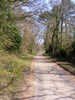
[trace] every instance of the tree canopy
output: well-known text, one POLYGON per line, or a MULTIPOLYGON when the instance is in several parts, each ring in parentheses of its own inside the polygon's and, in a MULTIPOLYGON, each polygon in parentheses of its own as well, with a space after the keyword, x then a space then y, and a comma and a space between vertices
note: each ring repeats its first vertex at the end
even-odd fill
POLYGON ((41 14, 40 17, 42 19, 47 19, 46 23, 47 27, 47 31, 45 37, 46 35, 45 40, 45 48, 46 52, 55 56, 63 56, 69 58, 67 57, 72 57, 70 58, 74 59, 74 54, 75 56, 74 51, 75 51, 74 46, 75 41, 74 34, 75 36, 74 31, 75 31, 74 27, 75 23, 74 25, 75 22, 74 17, 75 17, 74 12, 75 11, 74 4, 69 0, 61 0, 61 3, 60 4, 52 3, 53 5, 53 7, 51 11, 50 12, 48 11, 41 14))

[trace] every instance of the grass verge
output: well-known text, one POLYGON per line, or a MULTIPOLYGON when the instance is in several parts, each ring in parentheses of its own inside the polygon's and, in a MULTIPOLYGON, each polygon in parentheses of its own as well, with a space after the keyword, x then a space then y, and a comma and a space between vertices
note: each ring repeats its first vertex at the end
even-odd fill
POLYGON ((34 55, 30 54, 25 55, 27 56, 22 56, 18 57, 14 55, 11 54, 11 55, 7 53, 1 52, 0 55, 0 100, 12 100, 7 98, 10 97, 11 99, 13 92, 14 94, 15 89, 16 91, 17 89, 21 84, 20 85, 20 81, 22 81, 24 76, 25 76, 25 73, 28 73, 30 71, 30 67, 32 60, 32 59, 34 55))
POLYGON ((46 54, 43 55, 46 56, 51 59, 51 60, 59 65, 61 66, 59 67, 61 67, 68 71, 74 75, 75 75, 75 65, 69 62, 64 58, 60 58, 49 56, 46 54))

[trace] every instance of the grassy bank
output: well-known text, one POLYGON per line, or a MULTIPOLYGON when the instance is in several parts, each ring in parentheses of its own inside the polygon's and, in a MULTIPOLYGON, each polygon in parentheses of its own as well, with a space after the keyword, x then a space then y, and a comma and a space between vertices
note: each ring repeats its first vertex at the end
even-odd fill
POLYGON ((12 100, 7 98, 10 97, 11 98, 15 90, 17 90, 17 89, 21 84, 20 83, 23 79, 25 76, 25 74, 29 72, 30 71, 30 67, 32 60, 32 59, 34 55, 32 54, 28 54, 25 56, 21 56, 19 57, 12 54, 8 54, 8 53, 1 52, 0 55, 0 100, 12 100))

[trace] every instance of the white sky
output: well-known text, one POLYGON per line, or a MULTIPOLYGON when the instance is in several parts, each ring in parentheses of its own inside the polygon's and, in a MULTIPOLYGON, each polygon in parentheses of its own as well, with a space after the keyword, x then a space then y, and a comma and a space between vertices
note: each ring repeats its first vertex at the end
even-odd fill
POLYGON ((75 3, 75 0, 71 0, 71 1, 75 3))

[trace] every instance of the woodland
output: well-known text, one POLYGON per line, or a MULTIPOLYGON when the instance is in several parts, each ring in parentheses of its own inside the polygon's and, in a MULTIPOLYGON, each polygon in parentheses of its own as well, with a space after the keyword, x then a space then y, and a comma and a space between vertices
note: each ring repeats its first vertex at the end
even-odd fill
MULTIPOLYGON (((45 11, 40 13, 39 15, 39 19, 43 24, 46 28, 43 35, 42 36, 40 31, 39 37, 36 31, 34 30, 35 26, 33 18, 31 13, 23 13, 22 9, 18 8, 28 2, 28 0, 0 0, 0 98, 4 98, 4 99, 0 99, 1 100, 5 100, 5 99, 4 96, 7 93, 10 98, 13 98, 13 94, 15 90, 14 88, 17 87, 20 80, 23 80, 24 72, 25 71, 30 71, 30 65, 32 60, 34 56, 40 49, 42 46, 42 48, 48 56, 51 56, 65 59, 70 62, 73 63, 75 63, 75 4, 70 0, 61 0, 61 2, 59 4, 58 2, 54 0, 50 0, 50 2, 52 9, 49 11, 45 11), (44 42, 39 44, 39 43, 37 38, 42 38, 44 42), (27 18, 31 18, 28 22, 27 18), (16 9, 17 7, 18 9, 18 12, 16 9)), ((39 30, 40 29, 36 30, 39 31, 39 30)), ((9 99, 12 100, 14 99, 9 99)))

